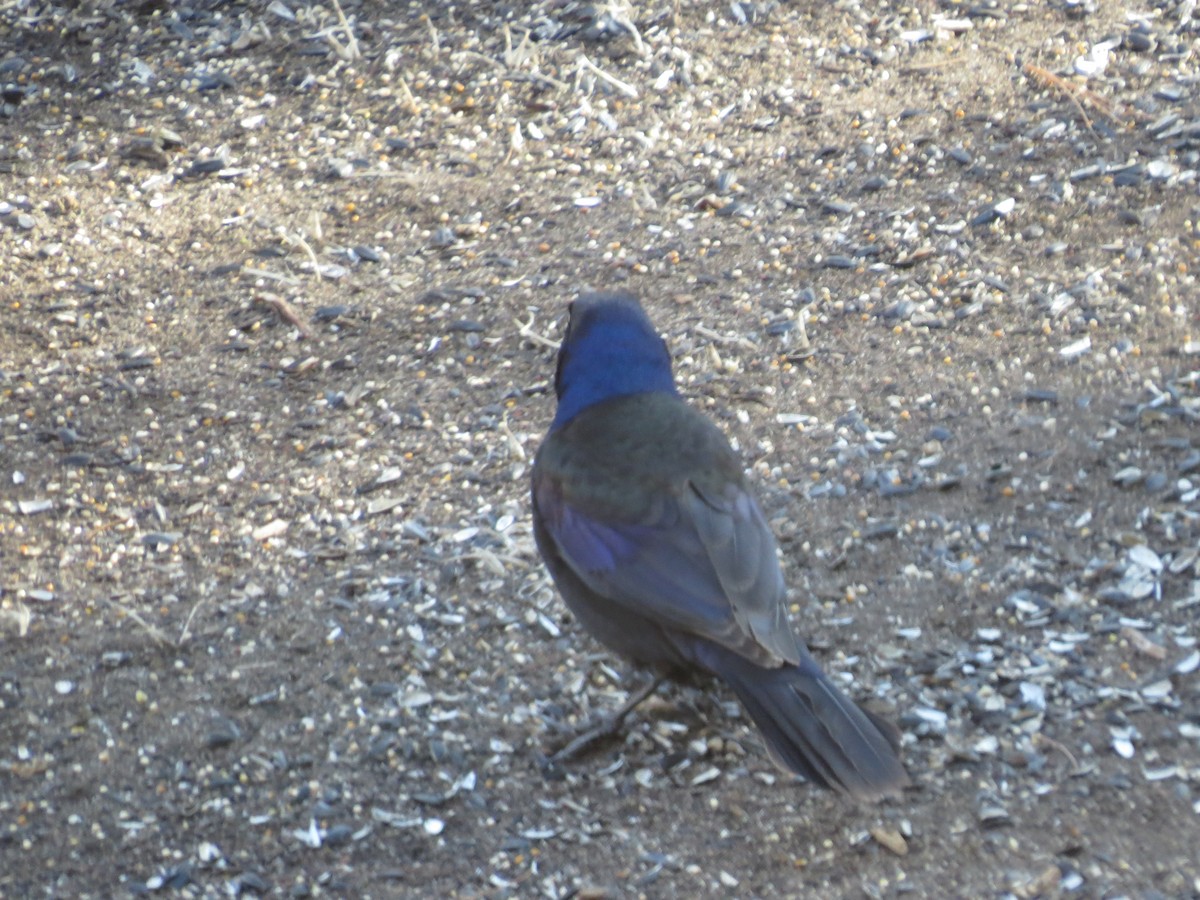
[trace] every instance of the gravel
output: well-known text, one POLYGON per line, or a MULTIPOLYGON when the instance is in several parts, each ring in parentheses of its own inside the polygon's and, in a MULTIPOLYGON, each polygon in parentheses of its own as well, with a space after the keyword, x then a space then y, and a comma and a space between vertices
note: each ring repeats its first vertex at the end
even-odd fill
POLYGON ((843 2, 422 4, 205 2, 0 4, 0 849, 3 896, 995 896, 1200 896, 1200 633, 1200 319, 1195 256, 1200 135, 1194 2, 898 5, 843 2), (728 696, 704 684, 660 689, 610 746, 560 771, 545 756, 633 689, 622 666, 582 635, 554 595, 533 548, 526 497, 529 460, 552 414, 553 355, 567 302, 579 289, 635 289, 665 331, 686 394, 735 438, 781 542, 797 627, 847 688, 900 723, 915 787, 901 801, 860 809, 778 775, 728 696))

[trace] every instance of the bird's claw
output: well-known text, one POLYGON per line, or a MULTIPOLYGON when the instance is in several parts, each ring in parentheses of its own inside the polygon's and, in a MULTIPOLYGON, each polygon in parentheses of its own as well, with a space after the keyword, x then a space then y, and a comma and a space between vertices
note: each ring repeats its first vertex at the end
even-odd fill
POLYGON ((544 768, 551 772, 558 769, 563 763, 579 757, 595 749, 597 745, 618 735, 627 716, 650 696, 662 682, 663 678, 656 676, 633 692, 623 706, 615 714, 600 717, 595 724, 578 734, 546 759, 544 768))

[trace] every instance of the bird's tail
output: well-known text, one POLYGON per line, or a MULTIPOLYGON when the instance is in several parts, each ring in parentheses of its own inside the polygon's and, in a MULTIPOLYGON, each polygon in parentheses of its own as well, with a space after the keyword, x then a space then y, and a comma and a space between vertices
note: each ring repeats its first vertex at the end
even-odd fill
POLYGON ((807 656, 799 666, 790 665, 775 669, 766 669, 722 648, 712 647, 716 652, 708 662, 716 674, 733 688, 741 703, 762 734, 771 757, 779 767, 857 799, 872 801, 900 792, 910 781, 899 756, 899 733, 895 726, 860 708, 843 694, 807 656))

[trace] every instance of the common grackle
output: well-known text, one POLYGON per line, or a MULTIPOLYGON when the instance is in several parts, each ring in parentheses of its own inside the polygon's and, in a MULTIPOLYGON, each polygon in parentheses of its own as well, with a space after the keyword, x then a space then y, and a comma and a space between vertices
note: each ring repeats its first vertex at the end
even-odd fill
POLYGON ((634 295, 625 293, 583 295, 571 305, 570 320, 558 357, 555 384, 558 406, 550 431, 539 450, 532 472, 533 521, 538 548, 564 600, 585 628, 612 650, 660 673, 695 671, 712 674, 732 687, 779 767, 858 799, 873 800, 899 792, 909 781, 899 757, 898 730, 855 705, 826 677, 787 621, 784 583, 773 536, 744 475, 741 463, 721 430, 678 396, 668 350, 634 295))

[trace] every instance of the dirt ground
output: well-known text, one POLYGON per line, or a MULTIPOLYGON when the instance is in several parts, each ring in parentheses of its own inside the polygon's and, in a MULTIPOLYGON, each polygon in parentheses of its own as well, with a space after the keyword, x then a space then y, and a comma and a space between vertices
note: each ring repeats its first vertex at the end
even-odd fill
POLYGON ((450 897, 1200 897, 1200 298, 1197 291, 1200 25, 1189 2, 885 2, 351 3, 226 2, 2 2, 0 11, 0 895, 7 897, 241 896, 450 897), (903 798, 861 809, 776 773, 731 696, 710 684, 662 688, 616 740, 557 771, 545 755, 626 696, 625 667, 579 631, 554 594, 530 538, 527 469, 554 409, 550 381, 567 303, 582 289, 635 290, 669 341, 685 393, 735 437, 780 540, 798 628, 853 695, 901 724, 913 786, 903 798))

